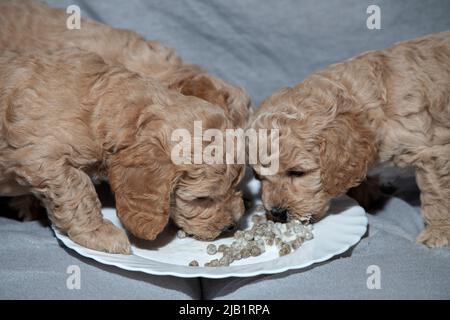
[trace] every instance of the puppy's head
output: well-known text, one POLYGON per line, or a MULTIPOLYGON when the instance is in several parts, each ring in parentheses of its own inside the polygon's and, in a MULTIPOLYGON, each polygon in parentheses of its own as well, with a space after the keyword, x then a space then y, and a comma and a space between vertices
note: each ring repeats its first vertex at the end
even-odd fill
POLYGON ((214 239, 224 231, 230 231, 234 229, 237 222, 244 213, 244 205, 241 193, 234 190, 243 175, 244 169, 242 165, 195 165, 185 169, 184 173, 179 179, 174 191, 172 200, 171 213, 173 219, 176 224, 189 234, 193 235, 196 239, 207 240, 214 239))
MULTIPOLYGON (((197 98, 184 96, 176 93, 165 93, 168 97, 135 107, 128 111, 127 116, 131 118, 125 128, 116 128, 116 140, 122 141, 111 157, 108 174, 110 183, 115 194, 118 215, 126 228, 137 237, 152 240, 163 230, 170 218, 188 233, 200 239, 214 239, 224 230, 232 228, 244 212, 242 196, 234 190, 243 175, 244 165, 192 164, 194 155, 190 163, 177 163, 173 161, 173 150, 181 142, 171 136, 175 130, 180 129, 194 137, 194 121, 202 121, 203 131, 212 128, 222 131, 232 126, 221 109, 197 98)), ((192 144, 189 152, 195 152, 192 144)))
POLYGON ((261 164, 252 165, 255 174, 262 182, 262 200, 267 210, 276 218, 283 221, 293 218, 304 220, 318 220, 325 215, 331 199, 344 193, 350 188, 358 184, 365 176, 369 165, 377 155, 374 136, 368 129, 357 105, 345 88, 334 82, 318 76, 311 81, 303 83, 296 87, 280 90, 265 100, 252 119, 250 126, 255 129, 268 129, 275 128, 279 130, 279 170, 275 175, 261 175, 261 164))

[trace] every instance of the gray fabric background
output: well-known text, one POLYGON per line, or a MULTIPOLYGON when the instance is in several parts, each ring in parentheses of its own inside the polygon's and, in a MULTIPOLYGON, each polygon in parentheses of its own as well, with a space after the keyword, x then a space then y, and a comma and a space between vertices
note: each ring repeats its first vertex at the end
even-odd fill
MULTIPOLYGON (((370 226, 368 234, 356 247, 340 257, 305 270, 287 272, 282 274, 241 279, 208 280, 204 279, 179 279, 171 277, 156 277, 105 266, 81 257, 61 247, 48 229, 38 222, 22 223, 0 217, 0 298, 67 298, 98 299, 107 298, 188 299, 193 298, 249 299, 382 298, 431 298, 450 299, 450 249, 431 250, 416 244, 414 239, 423 227, 418 208, 418 192, 412 178, 389 173, 383 179, 399 188, 394 194, 387 196, 379 209, 369 216, 370 226), (66 267, 72 264, 79 265, 82 273, 82 289, 78 291, 67 290, 65 284, 67 278, 66 267), (369 290, 366 285, 368 265, 380 266, 382 278, 380 290, 369 290)), ((201 64, 214 74, 247 89, 256 105, 278 88, 298 83, 308 74, 329 64, 368 50, 385 48, 398 41, 450 29, 450 0, 372 1, 344 0, 323 1, 311 0, 178 1, 107 0, 50 0, 49 4, 63 8, 71 4, 79 4, 84 15, 116 27, 132 29, 150 39, 158 39, 177 50, 186 62, 201 64), (378 4, 381 8, 381 30, 367 30, 366 25, 366 9, 369 4, 378 4)))

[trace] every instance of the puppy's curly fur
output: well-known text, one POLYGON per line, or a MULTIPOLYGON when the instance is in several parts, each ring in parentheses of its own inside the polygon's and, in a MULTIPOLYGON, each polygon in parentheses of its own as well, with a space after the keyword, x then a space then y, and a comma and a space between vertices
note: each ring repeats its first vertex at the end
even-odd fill
POLYGON ((43 202, 53 223, 77 243, 93 249, 117 253, 129 253, 130 247, 126 234, 101 217, 100 204, 91 179, 108 179, 115 196, 118 214, 124 226, 136 236, 145 239, 154 239, 165 227, 170 217, 187 232, 203 239, 213 239, 240 218, 244 211, 241 195, 234 190, 244 171, 244 165, 174 165, 171 160, 171 151, 175 142, 171 141, 171 132, 179 127, 193 131, 193 121, 201 120, 205 129, 214 128, 221 130, 234 127, 223 109, 198 98, 186 96, 161 86, 157 81, 130 71, 119 65, 107 65, 99 55, 73 48, 46 53, 40 51, 23 53, 4 52, 0 57, 0 175, 0 195, 19 196, 33 194, 43 202))
MULTIPOLYGON (((29 0, 9 0, 0 2, 0 49, 5 50, 18 51, 39 49, 48 50, 76 47, 99 55, 110 65, 120 64, 132 71, 155 78, 163 85, 170 89, 178 91, 185 95, 198 97, 222 108, 235 127, 244 127, 251 112, 250 100, 247 94, 240 88, 232 85, 210 75, 199 66, 186 64, 176 54, 173 50, 163 45, 159 41, 146 40, 134 32, 127 30, 117 29, 83 18, 80 30, 69 30, 66 26, 67 15, 64 11, 50 7, 41 2, 29 0)), ((37 202, 24 196, 21 201, 16 200, 11 204, 12 208, 18 209, 20 215, 27 219, 35 215, 35 208, 29 204, 37 202)))
POLYGON ((0 3, 0 49, 14 51, 18 50, 37 49, 52 50, 75 47, 98 54, 109 64, 121 64, 131 71, 155 78, 167 87, 177 90, 186 95, 192 95, 217 105, 223 108, 228 118, 232 120, 235 125, 241 127, 245 126, 251 111, 249 98, 243 89, 232 85, 210 75, 199 66, 186 64, 182 60, 174 51, 157 41, 147 40, 132 31, 113 28, 91 20, 82 18, 80 30, 69 30, 66 25, 68 16, 63 10, 52 8, 40 2, 29 0, 10 0, 0 3))
MULTIPOLYGON (((263 177, 263 201, 269 211, 273 206, 284 206, 292 216, 309 215, 316 219, 322 217, 327 209, 331 198, 338 196, 360 183, 365 177, 369 168, 379 162, 389 162, 400 167, 415 166, 418 185, 421 191, 422 211, 427 227, 417 240, 431 247, 440 247, 449 244, 450 237, 450 31, 396 44, 390 49, 366 53, 344 62, 333 65, 309 76, 297 86, 280 90, 265 100, 254 116, 250 126, 254 128, 280 128, 280 169, 277 175, 263 177)), ((257 164, 254 168, 257 173, 261 170, 257 164)))

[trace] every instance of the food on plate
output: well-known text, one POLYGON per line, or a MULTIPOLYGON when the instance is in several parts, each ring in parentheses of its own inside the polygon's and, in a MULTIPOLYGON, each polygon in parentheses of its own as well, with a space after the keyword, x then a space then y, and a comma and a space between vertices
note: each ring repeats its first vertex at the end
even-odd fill
POLYGON ((199 265, 198 261, 196 260, 192 260, 189 264, 189 266, 194 267, 198 267, 199 265))
MULTIPOLYGON (((280 223, 267 220, 266 215, 255 215, 251 218, 252 226, 249 230, 237 230, 233 236, 233 240, 230 245, 222 244, 218 246, 214 244, 208 244, 206 248, 207 254, 213 256, 217 254, 221 254, 221 258, 215 258, 204 264, 205 267, 222 267, 231 265, 233 262, 252 257, 256 257, 265 253, 267 249, 274 246, 277 248, 279 256, 284 256, 295 251, 305 242, 313 238, 312 228, 312 224, 304 224, 299 220, 293 220, 286 223, 280 223)), ((191 265, 195 261, 192 261, 188 264, 191 265)))

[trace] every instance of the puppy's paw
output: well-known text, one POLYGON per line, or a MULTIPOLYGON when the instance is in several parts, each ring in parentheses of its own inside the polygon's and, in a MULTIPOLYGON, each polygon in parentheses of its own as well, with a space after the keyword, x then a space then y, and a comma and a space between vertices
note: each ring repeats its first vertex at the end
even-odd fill
POLYGON ((88 248, 96 250, 110 253, 123 254, 131 254, 131 248, 130 243, 126 234, 123 230, 119 229, 112 224, 109 220, 103 220, 103 221, 99 228, 93 231, 79 234, 71 237, 72 240, 77 243, 88 248))
POLYGON ((448 246, 450 242, 450 225, 433 225, 431 226, 427 226, 425 230, 418 236, 417 241, 418 243, 422 243, 431 248, 437 248, 441 247, 448 246))

